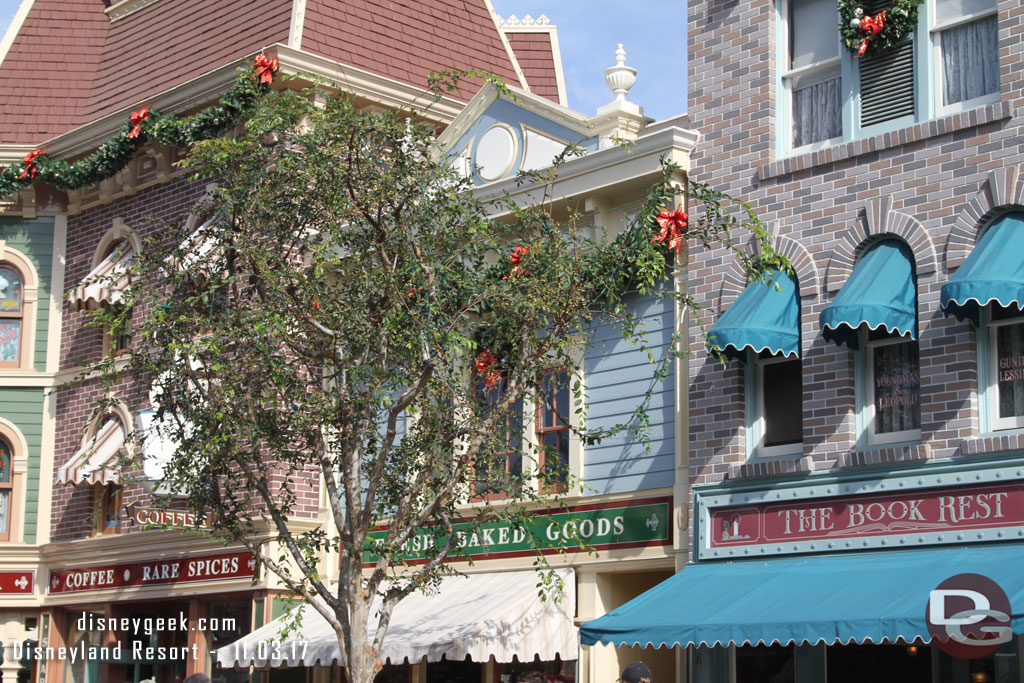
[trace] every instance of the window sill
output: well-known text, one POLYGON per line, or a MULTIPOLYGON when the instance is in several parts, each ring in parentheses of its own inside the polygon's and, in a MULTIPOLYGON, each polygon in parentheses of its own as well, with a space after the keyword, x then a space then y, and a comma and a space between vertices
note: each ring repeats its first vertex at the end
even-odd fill
POLYGON ((914 444, 892 444, 876 446, 841 454, 837 464, 838 468, 844 468, 901 463, 927 460, 931 458, 930 447, 927 443, 918 443, 914 444))
POLYGON ((964 455, 973 455, 997 453, 1024 449, 1024 430, 1009 430, 1005 432, 992 432, 981 435, 977 438, 965 440, 960 444, 960 452, 964 455))
POLYGON ((781 476, 804 473, 809 473, 811 470, 812 458, 798 455, 768 460, 760 460, 743 463, 735 463, 730 466, 725 478, 727 480, 763 477, 781 476))
POLYGON ((868 154, 986 124, 1012 118, 1012 109, 1010 101, 1003 101, 919 123, 897 130, 836 145, 762 165, 758 169, 758 179, 762 181, 827 164, 868 154))

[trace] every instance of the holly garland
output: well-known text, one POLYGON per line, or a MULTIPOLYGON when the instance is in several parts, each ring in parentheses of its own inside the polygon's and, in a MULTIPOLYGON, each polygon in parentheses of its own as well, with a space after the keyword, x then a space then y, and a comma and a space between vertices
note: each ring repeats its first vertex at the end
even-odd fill
POLYGON ((240 72, 233 88, 222 96, 216 104, 190 116, 164 115, 147 108, 132 113, 128 122, 121 126, 119 135, 107 141, 86 158, 73 162, 52 159, 40 148, 26 155, 21 163, 0 169, 0 198, 6 198, 38 181, 66 190, 88 187, 113 176, 127 166, 137 150, 152 139, 169 146, 185 146, 221 135, 235 126, 239 120, 251 112, 259 99, 268 92, 278 65, 278 59, 256 55, 253 68, 240 72))
POLYGON ((866 15, 862 2, 855 0, 839 0, 838 4, 840 15, 839 31, 843 43, 857 56, 882 54, 893 49, 902 41, 904 37, 915 29, 918 19, 918 6, 924 0, 894 0, 889 8, 874 15, 866 15))

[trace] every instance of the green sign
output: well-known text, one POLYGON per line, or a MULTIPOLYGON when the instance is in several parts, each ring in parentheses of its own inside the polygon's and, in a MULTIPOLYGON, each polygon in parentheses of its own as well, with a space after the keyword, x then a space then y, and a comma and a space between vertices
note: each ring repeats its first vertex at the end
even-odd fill
MULTIPOLYGON (((550 552, 585 545, 598 549, 622 546, 661 545, 670 543, 670 502, 664 500, 656 502, 608 504, 599 508, 571 509, 563 512, 535 514, 520 523, 504 520, 475 524, 465 523, 452 525, 456 538, 451 555, 459 558, 528 555, 537 549, 550 552)), ((413 561, 424 558, 426 552, 445 543, 447 536, 435 529, 427 528, 419 531, 404 545, 402 560, 413 561)), ((384 539, 387 530, 371 532, 369 544, 384 539)), ((373 564, 378 556, 369 549, 364 554, 363 563, 373 564)))

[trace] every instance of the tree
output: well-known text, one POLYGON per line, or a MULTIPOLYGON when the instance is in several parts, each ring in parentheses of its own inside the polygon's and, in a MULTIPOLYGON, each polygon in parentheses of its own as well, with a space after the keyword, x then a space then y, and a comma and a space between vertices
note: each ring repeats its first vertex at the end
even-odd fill
MULTIPOLYGON (((497 221, 438 152, 429 127, 399 115, 363 112, 349 99, 280 92, 264 97, 238 137, 194 143, 185 163, 219 185, 200 210, 209 219, 192 235, 170 225, 133 262, 130 288, 119 306, 98 311, 94 323, 118 327, 134 314, 135 347, 127 360, 108 358, 98 368, 110 384, 127 377, 150 386, 159 427, 178 447, 165 472, 165 488, 185 496, 187 506, 213 523, 200 533, 243 545, 336 628, 350 681, 370 682, 393 608, 405 595, 440 578, 460 551, 451 532, 455 520, 478 524, 497 515, 519 520, 531 504, 549 503, 576 486, 554 456, 524 442, 512 446, 525 462, 521 471, 506 471, 507 427, 523 398, 551 396, 553 382, 573 385, 582 346, 598 320, 615 320, 626 339, 643 342, 624 300, 629 292, 656 292, 690 305, 686 296, 663 286, 681 240, 723 241, 738 225, 750 229, 763 248, 752 273, 780 263, 753 212, 703 185, 674 186, 676 169, 668 164, 632 226, 609 242, 590 242, 570 224, 559 225, 542 203, 521 207, 504 198, 510 217, 497 221), (323 485, 329 505, 330 525, 300 528, 304 494, 323 485), (662 208, 683 190, 702 207, 696 221, 662 208), (432 530, 418 555, 426 562, 409 567, 407 542, 422 529, 432 530), (327 548, 341 546, 340 572, 329 577, 319 561, 327 548), (380 519, 390 524, 383 538, 369 535, 380 519), (371 621, 371 602, 379 594, 382 611, 371 621), (498 505, 487 495, 497 490, 505 496, 498 505), (364 557, 376 558, 373 568, 363 572, 364 557)), ((609 435, 579 427, 579 438, 593 442, 609 435)), ((667 357, 657 366, 664 379, 667 357)), ((583 414, 585 400, 571 408, 583 414)))

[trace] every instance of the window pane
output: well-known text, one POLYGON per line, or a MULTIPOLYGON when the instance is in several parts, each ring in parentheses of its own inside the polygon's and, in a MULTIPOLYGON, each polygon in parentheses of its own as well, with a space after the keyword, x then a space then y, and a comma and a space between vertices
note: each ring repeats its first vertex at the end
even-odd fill
POLYGON ((7 533, 9 528, 9 517, 10 489, 0 490, 0 533, 7 533))
POLYGON ((792 683, 796 680, 795 675, 795 663, 793 646, 774 645, 770 646, 756 646, 745 645, 736 648, 736 681, 769 681, 773 683, 792 683))
POLYGON ((997 16, 988 17, 941 32, 943 102, 947 105, 999 92, 998 31, 997 16))
POLYGON ((838 137, 842 135, 841 104, 841 78, 837 76, 805 85, 798 80, 793 85, 793 148, 838 137))
POLYGON ((10 450, 6 443, 0 440, 0 483, 10 483, 11 479, 11 455, 10 450))
POLYGON ((1024 416, 1024 324, 995 327, 997 351, 999 418, 1024 416))
MULTIPOLYGON (((866 644, 864 645, 836 645, 828 647, 826 656, 827 670, 826 680, 830 683, 860 683, 864 681, 897 681, 901 683, 932 683, 932 658, 928 645, 917 645, 915 650, 910 650, 906 645, 886 644, 866 644)), ((970 680, 966 676, 960 680, 966 683, 970 680)))
POLYGON ((875 433, 880 434, 920 429, 919 394, 920 385, 918 347, 916 340, 902 343, 878 346, 873 349, 873 380, 875 411, 875 433))
POLYGON ((20 279, 17 273, 10 268, 4 267, 0 267, 0 312, 9 313, 16 313, 21 311, 22 291, 20 279))
POLYGON ((940 24, 958 19, 958 18, 994 9, 996 8, 996 0, 936 0, 936 6, 937 18, 936 23, 940 24))
POLYGON ((765 364, 763 368, 763 396, 765 432, 764 443, 768 447, 803 442, 802 423, 802 372, 800 359, 782 362, 765 364))
POLYGON ((19 358, 20 337, 21 319, 0 319, 0 362, 18 362, 19 358))
POLYGON ((791 55, 791 68, 798 68, 839 56, 838 19, 836 0, 790 0, 790 19, 789 28, 791 55))

